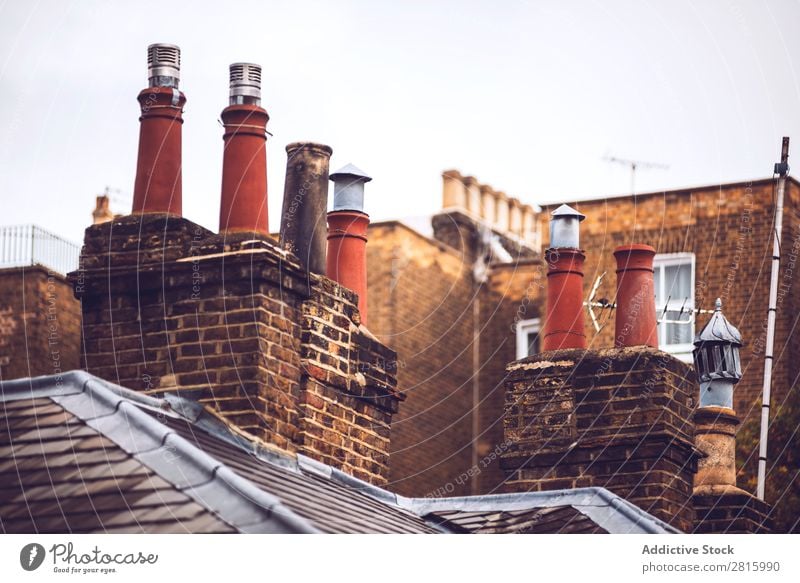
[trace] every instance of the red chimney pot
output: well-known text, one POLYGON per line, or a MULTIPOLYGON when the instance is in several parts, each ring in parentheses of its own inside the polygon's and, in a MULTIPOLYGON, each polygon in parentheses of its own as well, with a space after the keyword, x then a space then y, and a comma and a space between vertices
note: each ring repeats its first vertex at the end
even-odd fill
POLYGON ((645 345, 658 348, 657 322, 656 317, 653 261, 656 251, 652 246, 640 244, 634 244, 619 247, 613 252, 617 262, 617 285, 615 335, 615 348, 645 345))
POLYGON ((575 348, 584 349, 588 347, 584 331, 583 282, 583 268, 585 256, 582 250, 573 248, 551 248, 546 250, 545 257, 548 265, 547 308, 543 346, 544 351, 575 348))
POLYGON ((180 50, 174 45, 157 44, 148 46, 148 55, 150 87, 141 91, 138 97, 141 109, 139 147, 132 210, 133 214, 152 213, 166 213, 180 216, 182 212, 182 113, 186 98, 178 88, 180 64, 180 50))
POLYGON ((359 298, 359 310, 362 322, 366 327, 367 321, 367 280, 366 257, 367 230, 369 223, 369 217, 365 213, 353 211, 332 211, 327 214, 328 226, 327 275, 340 284, 356 292, 359 298))
POLYGON ((219 233, 242 232, 268 235, 266 146, 266 128, 269 117, 266 111, 260 106, 261 88, 261 67, 251 63, 235 63, 230 66, 230 105, 222 111, 221 116, 225 127, 220 216, 219 233))
POLYGON ((269 117, 266 111, 260 106, 249 104, 227 106, 220 115, 225 127, 220 217, 219 232, 253 232, 268 235, 266 144, 266 127, 269 117))

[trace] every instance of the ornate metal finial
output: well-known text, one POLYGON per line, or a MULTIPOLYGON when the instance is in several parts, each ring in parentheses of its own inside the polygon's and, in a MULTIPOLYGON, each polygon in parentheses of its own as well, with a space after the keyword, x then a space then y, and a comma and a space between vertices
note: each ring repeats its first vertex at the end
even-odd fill
POLYGON ((742 345, 742 334, 731 324, 723 314, 721 297, 715 300, 715 309, 709 321, 694 339, 694 355, 695 369, 700 386, 700 407, 715 406, 733 408, 733 387, 742 377, 739 349, 742 345))

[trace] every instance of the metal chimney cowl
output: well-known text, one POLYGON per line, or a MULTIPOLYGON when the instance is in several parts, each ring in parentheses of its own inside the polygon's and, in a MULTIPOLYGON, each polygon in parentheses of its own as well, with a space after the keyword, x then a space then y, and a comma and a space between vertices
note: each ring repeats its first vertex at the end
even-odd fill
POLYGON ((565 204, 563 204, 551 213, 550 228, 550 242, 549 247, 555 249, 562 249, 567 248, 576 249, 580 249, 579 239, 580 223, 585 219, 585 215, 565 204))
POLYGON ((722 301, 718 298, 715 303, 715 310, 711 318, 702 330, 695 336, 693 353, 696 373, 700 386, 700 407, 720 407, 733 408, 733 387, 742 377, 739 349, 742 345, 742 334, 729 322, 722 312, 722 301))
POLYGON ((252 63, 238 62, 230 65, 229 72, 230 85, 229 102, 232 105, 250 104, 251 105, 260 105, 261 101, 261 93, 262 69, 260 65, 252 63))
POLYGON ((334 182, 334 192, 333 211, 349 211, 364 212, 364 184, 372 180, 364 171, 351 164, 349 164, 330 175, 330 180, 334 182))
POLYGON ((180 61, 181 59, 180 48, 176 45, 164 43, 156 43, 148 46, 147 51, 149 87, 169 87, 177 89, 179 85, 180 75, 180 61))

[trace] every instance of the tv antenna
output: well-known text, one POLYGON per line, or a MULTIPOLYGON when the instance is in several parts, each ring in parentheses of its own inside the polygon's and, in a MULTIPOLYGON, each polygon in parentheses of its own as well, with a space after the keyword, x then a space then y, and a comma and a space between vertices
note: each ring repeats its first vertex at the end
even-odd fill
POLYGON ((667 170, 669 169, 669 165, 659 163, 628 159, 619 158, 614 156, 606 155, 603 159, 610 163, 616 163, 624 165, 630 168, 631 172, 631 195, 635 197, 635 181, 637 169, 656 169, 667 170))
POLYGON ((114 203, 125 204, 129 204, 131 201, 131 194, 123 189, 105 186, 104 190, 103 195, 109 198, 110 201, 114 203))

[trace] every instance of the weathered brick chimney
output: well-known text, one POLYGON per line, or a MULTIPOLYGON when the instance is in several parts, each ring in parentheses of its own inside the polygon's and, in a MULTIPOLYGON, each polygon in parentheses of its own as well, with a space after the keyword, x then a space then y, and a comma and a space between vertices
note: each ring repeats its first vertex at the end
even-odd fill
MULTIPOLYGON (((642 509, 684 531, 692 531, 695 515, 692 503, 692 489, 698 454, 694 446, 694 425, 691 420, 694 403, 694 374, 690 366, 652 347, 645 345, 599 350, 576 348, 549 350, 507 365, 504 423, 506 447, 500 462, 507 474, 506 491, 545 490, 592 486, 604 487, 638 505, 642 509)), ((576 283, 572 290, 569 281, 555 279, 561 294, 548 293, 548 318, 559 318, 557 325, 545 321, 545 329, 552 332, 567 331, 556 338, 556 347, 572 340, 579 344, 581 329, 570 326, 582 317, 582 287, 576 283), (565 294, 568 308, 561 314, 565 294)), ((580 217, 568 207, 553 218, 564 216, 575 222, 554 227, 549 255, 560 252, 555 270, 565 272, 562 277, 580 282, 577 228, 580 217), (565 260, 561 247, 570 252, 565 260)), ((643 271, 637 277, 652 279, 652 272, 643 271)), ((552 289, 554 279, 551 275, 547 286, 552 289)))
MULTIPOLYGON (((305 454, 375 484, 386 484, 390 421, 403 395, 396 389, 396 354, 373 338, 362 326, 355 294, 319 273, 308 272, 298 258, 264 237, 218 235, 176 215, 139 213, 87 228, 85 236, 81 271, 70 274, 82 303, 84 364, 89 372, 127 387, 150 393, 178 393, 208 405, 237 430, 285 451, 305 454)), ((239 198, 231 201, 231 216, 238 214, 239 198)), ((145 149, 143 159, 157 158, 145 149)))

